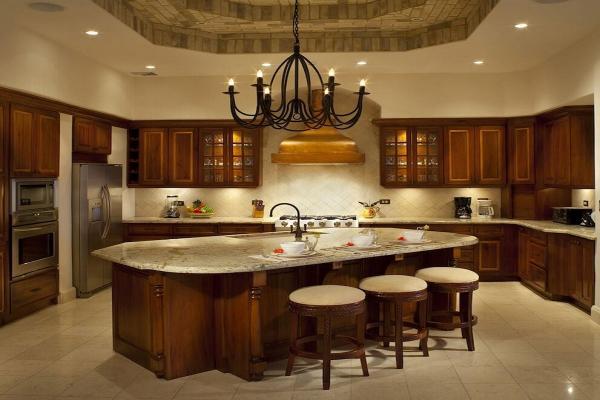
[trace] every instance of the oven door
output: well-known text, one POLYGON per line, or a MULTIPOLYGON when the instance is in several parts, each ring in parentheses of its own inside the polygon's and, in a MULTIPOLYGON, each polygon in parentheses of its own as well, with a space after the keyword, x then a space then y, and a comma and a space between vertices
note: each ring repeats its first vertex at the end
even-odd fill
POLYGON ((54 222, 44 223, 13 227, 12 230, 12 263, 11 274, 12 278, 50 267, 58 266, 58 225, 55 220, 54 222))

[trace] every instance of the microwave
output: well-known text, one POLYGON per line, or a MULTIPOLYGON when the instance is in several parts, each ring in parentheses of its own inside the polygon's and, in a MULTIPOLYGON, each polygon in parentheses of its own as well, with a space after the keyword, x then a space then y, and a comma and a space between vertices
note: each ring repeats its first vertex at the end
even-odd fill
POLYGON ((585 214, 588 214, 592 212, 592 208, 580 207, 553 207, 552 220, 554 222, 565 224, 573 225, 577 225, 581 224, 585 214))
POLYGON ((51 209, 55 207, 55 179, 46 179, 34 178, 32 179, 13 179, 11 182, 11 212, 16 213, 25 212, 42 209, 51 209))

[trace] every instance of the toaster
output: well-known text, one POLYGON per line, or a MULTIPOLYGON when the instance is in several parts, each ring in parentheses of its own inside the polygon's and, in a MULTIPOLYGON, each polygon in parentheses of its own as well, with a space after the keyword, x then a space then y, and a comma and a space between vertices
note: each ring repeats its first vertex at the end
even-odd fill
POLYGON ((592 212, 592 208, 580 207, 553 207, 552 220, 554 222, 565 224, 573 225, 577 225, 581 224, 582 220, 584 219, 584 215, 588 215, 592 212))

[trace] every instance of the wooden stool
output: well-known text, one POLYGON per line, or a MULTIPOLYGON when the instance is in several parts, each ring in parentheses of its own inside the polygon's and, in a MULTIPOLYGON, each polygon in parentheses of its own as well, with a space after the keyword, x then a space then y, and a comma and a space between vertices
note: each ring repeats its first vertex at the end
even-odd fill
POLYGON ((328 390, 330 386, 330 372, 331 360, 359 358, 362 366, 363 375, 368 377, 368 371, 364 347, 365 324, 366 312, 365 293, 358 289, 346 286, 330 285, 322 285, 302 288, 291 293, 289 297, 289 308, 293 315, 291 321, 291 334, 288 361, 286 371, 286 377, 291 374, 294 362, 296 356, 305 358, 323 360, 323 389, 328 390), (322 352, 305 350, 302 345, 311 342, 316 342, 320 339, 318 334, 309 336, 299 337, 299 325, 301 317, 313 317, 319 319, 323 322, 323 345, 322 352), (332 318, 356 316, 356 337, 341 335, 332 336, 332 318), (332 353, 332 340, 336 338, 349 343, 354 346, 348 351, 332 353))
POLYGON ((421 278, 427 282, 430 295, 428 302, 427 323, 429 327, 445 330, 452 330, 460 327, 462 333, 462 337, 466 339, 467 345, 469 351, 474 351, 473 327, 477 322, 477 317, 472 315, 472 299, 473 291, 479 288, 479 278, 478 274, 467 269, 451 267, 433 267, 418 270, 415 276, 421 278), (459 293, 459 311, 455 311, 451 309, 447 311, 432 312, 432 298, 435 293, 447 294, 453 296, 459 293), (438 316, 447 319, 447 321, 433 320, 438 316), (459 321, 455 321, 455 316, 459 316, 459 321))
POLYGON ((389 346, 389 342, 395 342, 396 368, 403 369, 403 342, 416 340, 420 341, 419 347, 425 357, 429 355, 427 346, 428 334, 426 313, 427 307, 427 284, 424 280, 414 277, 402 275, 383 275, 366 278, 361 281, 359 287, 367 294, 369 301, 376 301, 383 310, 383 320, 367 323, 366 328, 368 338, 382 342, 385 347, 389 346), (418 308, 416 322, 403 321, 403 303, 416 302, 418 308), (393 308, 395 319, 393 334, 391 328, 389 308, 393 308), (404 333, 404 325, 417 329, 416 333, 404 333), (369 331, 375 328, 379 329, 376 334, 369 331))

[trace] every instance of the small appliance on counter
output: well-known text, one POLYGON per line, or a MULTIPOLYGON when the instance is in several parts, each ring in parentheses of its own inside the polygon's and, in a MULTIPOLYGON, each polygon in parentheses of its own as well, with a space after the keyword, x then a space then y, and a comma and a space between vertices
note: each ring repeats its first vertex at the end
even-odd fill
POLYGON ((494 213, 494 209, 492 204, 492 200, 491 200, 487 198, 478 198, 477 201, 477 217, 480 218, 491 218, 495 215, 494 213))
POLYGON ((595 227, 595 220, 594 222, 595 217, 593 211, 589 210, 591 211, 584 211, 580 225, 582 226, 589 227, 595 227))
POLYGON ((264 216, 264 204, 263 200, 257 199, 253 200, 252 201, 252 207, 253 205, 252 213, 252 217, 255 218, 263 218, 264 216))
MULTIPOLYGON (((552 220, 554 222, 571 225, 576 225, 580 224, 583 225, 584 216, 584 215, 588 215, 585 219, 587 223, 593 222, 590 215, 592 211, 592 208, 582 207, 553 207, 552 220)), ((592 225, 584 225, 585 226, 594 226, 592 225)))
POLYGON ((180 203, 178 199, 178 195, 168 195, 166 196, 165 205, 165 212, 164 217, 167 218, 178 218, 180 217, 180 213, 179 208, 180 203))
POLYGON ((472 210, 470 206, 471 204, 471 197, 454 197, 455 211, 455 218, 464 219, 471 219, 472 210))

